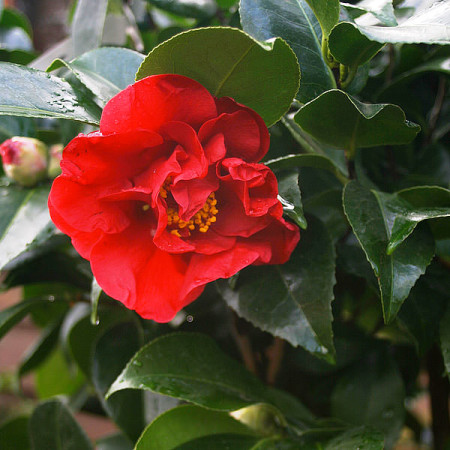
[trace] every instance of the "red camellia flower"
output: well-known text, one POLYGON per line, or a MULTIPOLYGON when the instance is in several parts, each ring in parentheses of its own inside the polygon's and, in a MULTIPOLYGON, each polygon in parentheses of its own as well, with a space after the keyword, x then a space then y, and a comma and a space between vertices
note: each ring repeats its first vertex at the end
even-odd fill
POLYGON ((286 262, 299 240, 299 229, 282 218, 282 206, 277 198, 277 181, 271 170, 258 162, 266 154, 269 144, 268 130, 258 114, 229 98, 214 98, 201 84, 180 75, 155 75, 138 81, 110 100, 103 112, 99 131, 76 137, 65 148, 61 163, 62 173, 54 182, 49 198, 51 218, 59 229, 70 236, 77 251, 90 261, 94 276, 105 292, 145 318, 163 322, 171 320, 178 311, 199 296, 208 282, 229 277, 250 264, 280 264, 286 262))

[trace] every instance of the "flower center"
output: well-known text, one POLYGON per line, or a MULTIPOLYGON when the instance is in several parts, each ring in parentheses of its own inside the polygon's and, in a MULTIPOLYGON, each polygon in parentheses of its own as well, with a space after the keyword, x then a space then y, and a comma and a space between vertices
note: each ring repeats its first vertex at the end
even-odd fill
MULTIPOLYGON (((202 233, 206 233, 211 225, 213 223, 217 220, 216 216, 219 212, 216 206, 217 204, 217 200, 213 191, 208 197, 202 208, 188 221, 182 220, 179 216, 178 209, 173 207, 167 207, 167 228, 170 233, 178 237, 189 237, 193 231, 197 230, 202 233)), ((169 177, 160 189, 160 193, 161 197, 167 200, 170 189, 171 178, 169 177)))

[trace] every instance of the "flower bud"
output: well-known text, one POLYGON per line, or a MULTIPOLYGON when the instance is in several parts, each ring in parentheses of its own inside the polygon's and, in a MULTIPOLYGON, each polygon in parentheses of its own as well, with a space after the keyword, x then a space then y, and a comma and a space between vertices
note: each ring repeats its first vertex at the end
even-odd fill
POLYGON ((62 158, 62 154, 64 147, 62 144, 55 144, 49 147, 49 160, 48 173, 48 177, 52 179, 57 177, 61 173, 60 162, 62 158))
POLYGON ((11 179, 15 181, 19 184, 26 187, 31 187, 41 180, 45 179, 47 174, 47 148, 45 144, 37 139, 25 137, 14 137, 5 141, 0 147, 0 151, 3 161, 3 167, 6 175, 11 179))

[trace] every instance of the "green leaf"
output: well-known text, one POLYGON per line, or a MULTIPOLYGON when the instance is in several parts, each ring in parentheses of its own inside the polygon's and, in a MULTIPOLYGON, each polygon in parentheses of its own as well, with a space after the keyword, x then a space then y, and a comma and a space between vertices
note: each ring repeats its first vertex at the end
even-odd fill
POLYGON ((331 51, 331 43, 336 37, 335 48, 341 48, 350 43, 347 40, 345 43, 343 39, 359 34, 361 39, 365 38, 373 42, 383 43, 412 43, 435 44, 450 44, 450 3, 437 0, 425 3, 424 6, 418 9, 415 14, 397 26, 390 27, 380 26, 366 26, 345 22, 341 22, 334 28, 329 37, 331 51), (339 39, 333 34, 339 33, 339 39))
POLYGON ((38 405, 30 419, 29 429, 33 450, 46 450, 50 449, 59 450, 93 450, 93 446, 66 406, 58 400, 51 400, 38 405))
POLYGON ((279 266, 252 267, 241 272, 235 290, 231 289, 226 281, 219 283, 225 300, 239 315, 262 329, 286 340, 295 346, 300 345, 309 351, 330 361, 334 361, 334 350, 331 324, 332 320, 331 305, 333 298, 333 287, 335 283, 335 251, 330 237, 324 225, 319 221, 311 217, 308 221, 308 231, 302 232, 300 242, 287 263, 279 266))
POLYGON ((13 326, 19 322, 30 312, 34 309, 41 307, 49 303, 49 300, 36 300, 27 300, 16 304, 4 310, 0 311, 0 338, 4 336, 13 326))
POLYGON ((310 101, 325 91, 336 87, 334 76, 322 56, 321 41, 321 30, 317 19, 305 0, 241 0, 240 5, 241 22, 243 29, 257 40, 262 41, 277 37, 283 38, 293 50, 299 62, 301 70, 301 85, 296 98, 303 103, 310 101))
POLYGON ((326 170, 332 173, 344 184, 348 181, 340 169, 331 159, 326 156, 317 154, 292 154, 264 162, 268 166, 273 170, 277 170, 288 169, 296 167, 311 167, 326 170))
POLYGON ((299 226, 303 229, 307 229, 307 223, 304 216, 300 189, 298 183, 298 173, 297 172, 289 173, 278 176, 278 186, 280 203, 282 203, 284 212, 299 226))
POLYGON ((444 361, 445 369, 449 378, 450 378, 450 306, 448 304, 446 312, 440 323, 440 341, 441 349, 444 361))
POLYGON ((231 28, 214 27, 191 30, 177 35, 153 49, 145 59, 136 76, 137 80, 153 74, 174 73, 190 77, 203 85, 216 97, 228 96, 253 109, 262 117, 268 126, 278 121, 289 108, 299 86, 299 67, 295 56, 287 44, 280 37, 268 43, 259 43, 240 30, 231 28))
POLYGON ((134 323, 126 322, 114 326, 108 330, 99 338, 95 347, 92 366, 92 379, 106 412, 134 443, 145 427, 143 396, 142 392, 126 390, 121 392, 105 401, 104 396, 109 387, 121 372, 124 366, 142 345, 142 330, 134 323))
POLYGON ((4 187, 0 187, 0 208, 2 212, 0 219, 0 269, 22 253, 41 244, 51 236, 54 228, 51 222, 50 217, 48 212, 47 201, 50 188, 47 184, 33 189, 25 189, 13 186, 4 187), (34 226, 29 226, 31 221, 34 226))
POLYGON ((334 438, 325 445, 324 450, 346 450, 350 449, 369 450, 384 450, 384 439, 383 434, 378 431, 365 427, 359 427, 357 428, 353 428, 341 434, 334 438))
POLYGON ((187 333, 174 333, 157 338, 140 350, 131 360, 109 389, 107 399, 113 394, 124 389, 144 389, 182 399, 213 410, 232 411, 257 403, 268 403, 274 405, 289 419, 300 427, 312 420, 313 416, 297 400, 286 393, 281 394, 265 386, 253 375, 248 372, 238 363, 223 353, 212 339, 204 335, 191 332, 187 333))
POLYGON ((211 448, 241 450, 252 450, 260 447, 257 447, 260 441, 257 437, 240 434, 225 433, 221 433, 194 439, 175 448, 178 450, 210 450, 211 448))
POLYGON ((100 46, 107 12, 108 0, 97 0, 94 2, 91 0, 78 0, 71 27, 74 53, 77 56, 100 46))
POLYGON ((22 376, 38 367, 52 352, 55 348, 58 342, 60 327, 60 320, 55 323, 51 323, 47 328, 43 330, 36 344, 29 350, 28 350, 26 355, 22 360, 19 369, 19 376, 22 376))
POLYGON ((444 315, 446 306, 448 302, 448 294, 450 291, 450 279, 448 276, 448 271, 439 264, 432 262, 423 276, 418 281, 411 291, 410 295, 400 311, 398 317, 400 324, 407 329, 413 340, 418 354, 423 356, 430 349, 439 333, 438 327, 436 325, 444 315))
POLYGON ((125 309, 117 310, 108 309, 102 310, 99 316, 99 321, 93 326, 90 320, 90 309, 88 305, 83 303, 77 303, 66 316, 61 332, 61 338, 70 351, 74 359, 80 368, 87 377, 91 379, 92 373, 92 361, 97 341, 103 333, 115 324, 129 320, 132 315, 130 311, 125 309))
POLYGON ((377 277, 381 293, 384 319, 386 323, 390 322, 397 314, 412 287, 420 276, 424 273, 434 254, 434 242, 430 232, 427 228, 420 228, 401 246, 391 255, 387 255, 386 251, 391 234, 392 216, 384 206, 385 194, 365 188, 356 181, 352 181, 344 187, 343 201, 345 213, 377 277))
POLYGON ((0 141, 3 141, 14 136, 19 136, 36 137, 36 129, 34 119, 15 116, 0 116, 0 141))
POLYGON ((450 76, 450 57, 444 57, 431 60, 416 66, 412 69, 401 73, 392 80, 387 86, 383 86, 377 93, 377 97, 389 97, 391 93, 398 89, 400 85, 428 72, 439 72, 450 76))
POLYGON ((395 15, 392 0, 363 0, 355 5, 348 3, 341 3, 341 5, 351 12, 356 11, 360 13, 359 15, 367 13, 371 14, 380 21, 383 25, 390 26, 394 26, 398 25, 395 15))
POLYGON ((357 148, 374 146, 403 144, 411 142, 420 130, 419 126, 405 120, 405 115, 401 108, 395 105, 387 104, 368 104, 362 103, 343 91, 337 90, 331 90, 321 95, 301 108, 295 116, 295 121, 307 132, 320 141, 333 146, 351 151, 357 148))
POLYGON ((219 411, 212 411, 193 405, 183 405, 166 412, 153 421, 144 431, 136 445, 136 450, 168 450, 177 449, 185 443, 204 436, 208 436, 226 433, 230 433, 247 436, 254 436, 254 433, 247 427, 231 417, 229 414, 219 411))
POLYGON ((29 418, 25 416, 19 416, 1 423, 0 428, 0 441, 2 445, 2 450, 16 450, 14 449, 26 450, 30 450, 30 439, 28 435, 28 428, 29 418))
POLYGON ((403 381, 397 367, 386 352, 379 352, 366 361, 361 361, 359 365, 352 367, 338 382, 331 396, 331 412, 333 416, 348 423, 356 425, 366 425, 382 431, 385 435, 387 448, 391 448, 391 446, 398 436, 404 420, 404 401, 405 395, 403 381))
POLYGON ((346 234, 348 227, 348 223, 345 217, 342 207, 342 189, 335 189, 328 189, 309 196, 308 198, 304 200, 304 209, 307 214, 311 214, 318 218, 326 227, 334 243, 336 241, 346 234))
POLYGON ((35 385, 38 398, 45 399, 60 395, 72 396, 76 394, 81 388, 85 382, 85 378, 78 368, 69 366, 69 362, 59 346, 55 351, 35 370, 35 385))
POLYGON ((91 302, 91 311, 90 320, 92 325, 96 325, 99 323, 98 312, 98 305, 100 297, 102 293, 102 290, 94 276, 93 278, 91 288, 90 298, 91 302))
POLYGON ((0 26, 2 27, 9 28, 18 27, 24 30, 28 35, 28 36, 32 37, 33 32, 31 24, 26 15, 21 12, 17 9, 14 9, 9 7, 5 9, 2 14, 0 6, 0 26))
MULTIPOLYGON (((387 253, 391 254, 414 230, 419 222, 426 220, 446 217, 450 217, 450 190, 435 186, 419 186, 407 189, 398 192, 395 197, 391 197, 389 204, 390 209, 395 213, 395 220, 392 228, 392 232, 387 249, 387 253)), ((446 226, 450 225, 450 219, 445 219, 446 226)))
POLYGON ((355 24, 348 22, 342 22, 334 27, 329 37, 328 46, 330 51, 334 58, 342 64, 350 67, 354 67, 362 65, 373 58, 385 44, 377 42, 371 40, 359 32, 355 24))
POLYGON ((0 84, 3 88, 0 94, 0 114, 13 115, 28 117, 57 118, 75 120, 91 124, 98 125, 101 112, 98 106, 80 90, 71 86, 68 82, 44 72, 18 65, 1 62, 0 67, 0 84))
POLYGON ((201 20, 206 20, 213 16, 217 10, 217 6, 214 0, 146 0, 152 5, 179 16, 195 18, 201 20))
POLYGON ((48 72, 65 66, 74 73, 74 74, 89 90, 93 92, 104 105, 114 96, 129 85, 134 83, 135 75, 145 57, 142 54, 125 48, 117 48, 105 47, 92 50, 69 62, 66 62, 60 59, 55 60, 47 70, 48 72))
POLYGON ((332 28, 337 24, 339 20, 339 16, 340 8, 339 0, 305 0, 313 11, 316 17, 320 24, 322 31, 323 35, 328 36, 332 28))
POLYGON ((99 439, 96 443, 96 450, 133 450, 134 446, 133 444, 127 437, 120 433, 118 433, 99 439))

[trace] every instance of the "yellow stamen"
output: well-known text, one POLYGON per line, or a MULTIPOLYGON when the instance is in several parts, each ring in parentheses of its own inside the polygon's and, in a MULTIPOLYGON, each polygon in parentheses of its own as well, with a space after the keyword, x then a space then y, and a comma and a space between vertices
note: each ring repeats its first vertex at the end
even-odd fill
MULTIPOLYGON (((217 218, 216 217, 219 211, 216 206, 217 202, 214 191, 208 197, 205 203, 200 210, 198 210, 190 220, 186 221, 181 219, 177 210, 172 207, 167 207, 167 229, 171 234, 181 238, 187 237, 196 230, 202 233, 206 233, 211 225, 216 222, 217 218)), ((172 181, 172 177, 168 177, 160 189, 160 196, 167 201, 171 186, 172 181)), ((148 209, 150 205, 146 205, 147 208, 143 207, 144 211, 148 209)), ((170 202, 171 206, 174 203, 170 202)))

